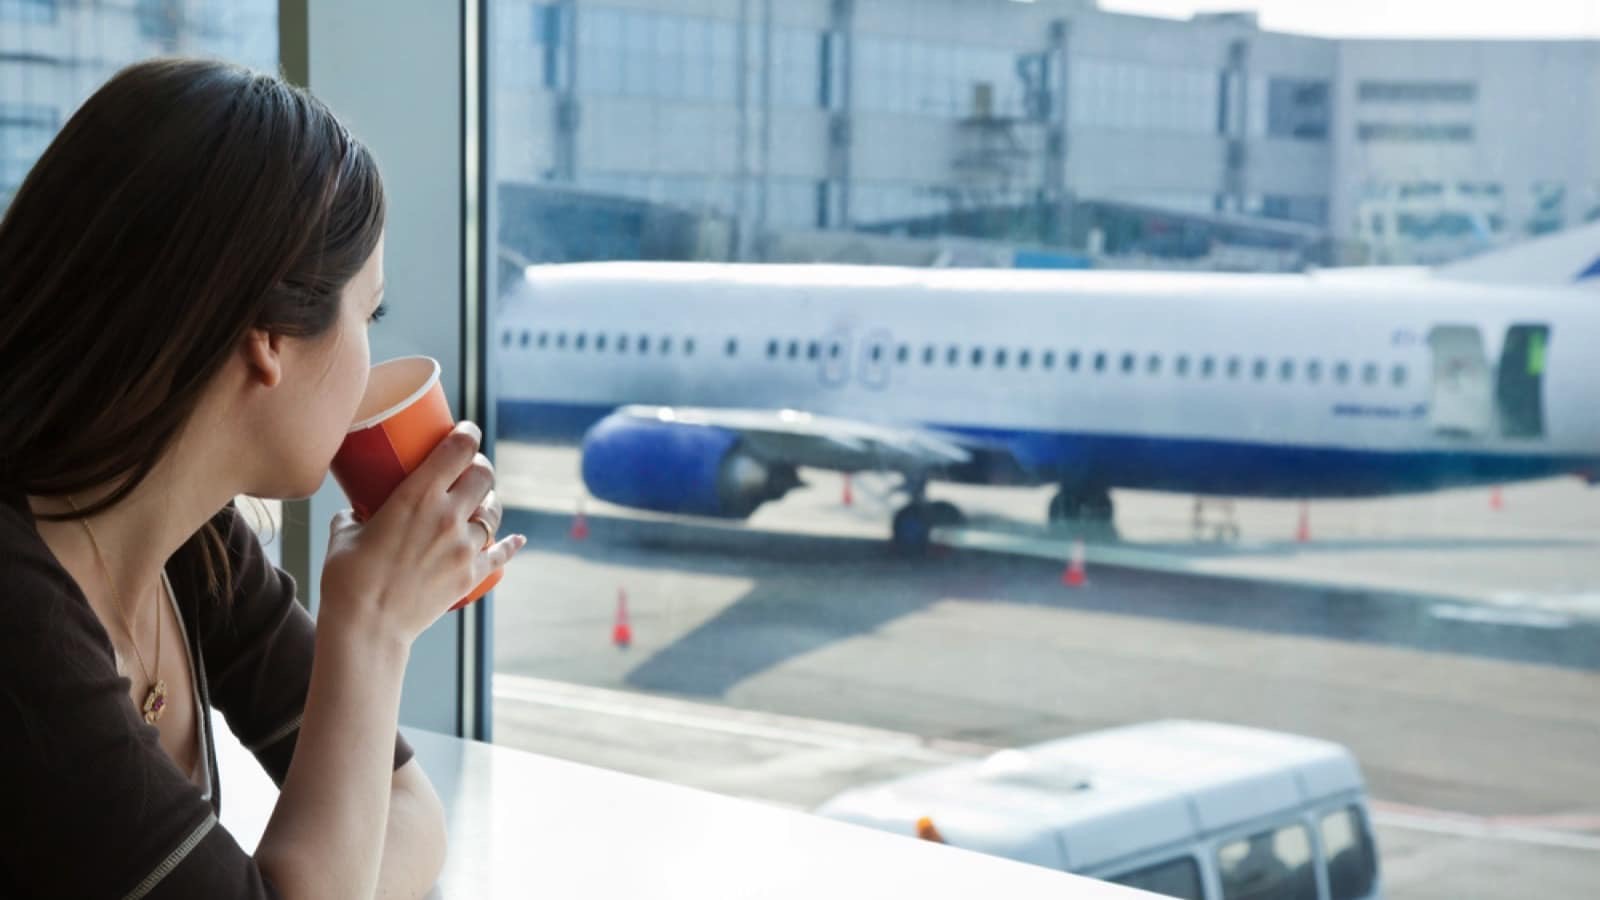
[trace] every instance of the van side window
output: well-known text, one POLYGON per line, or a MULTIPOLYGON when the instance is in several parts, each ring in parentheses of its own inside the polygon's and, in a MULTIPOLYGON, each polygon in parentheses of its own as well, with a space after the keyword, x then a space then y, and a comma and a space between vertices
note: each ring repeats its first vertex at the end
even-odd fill
POLYGON ((1188 900, 1204 900, 1199 865, 1193 856, 1185 856, 1143 867, 1127 873, 1105 879, 1116 884, 1137 888, 1157 894, 1188 900))
POLYGON ((1327 864, 1332 900, 1354 900, 1368 896, 1372 891, 1376 875, 1375 855, 1372 837, 1357 806, 1350 806, 1324 816, 1320 825, 1327 864))
POLYGON ((1264 831, 1223 845, 1216 852, 1224 900, 1256 900, 1269 897, 1275 900, 1317 900, 1318 894, 1309 833, 1303 825, 1293 824, 1273 830, 1264 831))

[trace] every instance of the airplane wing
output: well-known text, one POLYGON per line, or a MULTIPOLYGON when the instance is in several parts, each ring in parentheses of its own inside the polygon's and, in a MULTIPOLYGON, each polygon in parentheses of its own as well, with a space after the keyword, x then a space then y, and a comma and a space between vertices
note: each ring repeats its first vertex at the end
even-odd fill
POLYGON ((973 464, 986 449, 957 436, 915 427, 882 425, 791 410, 755 410, 629 405, 615 414, 647 422, 657 422, 713 427, 738 434, 746 451, 766 460, 814 468, 844 471, 882 470, 919 474, 962 468, 973 464))

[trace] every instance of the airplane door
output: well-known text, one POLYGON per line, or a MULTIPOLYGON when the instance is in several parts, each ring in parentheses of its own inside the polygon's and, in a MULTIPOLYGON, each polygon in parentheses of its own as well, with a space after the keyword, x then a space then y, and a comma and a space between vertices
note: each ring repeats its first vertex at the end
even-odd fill
POLYGON ((1432 391, 1428 422, 1435 433, 1464 437, 1478 437, 1487 433, 1494 424, 1493 385, 1481 335, 1477 327, 1464 325, 1438 325, 1429 332, 1428 341, 1433 360, 1432 391))
POLYGON ((848 330, 840 329, 830 333, 823 339, 821 348, 820 375, 823 384, 830 387, 839 387, 846 383, 850 374, 852 343, 848 330))
POLYGON ((1501 435, 1510 438, 1540 438, 1545 434, 1542 397, 1543 380, 1550 330, 1547 325, 1519 323, 1509 327, 1502 350, 1497 376, 1495 397, 1501 435))
POLYGON ((891 336, 887 331, 880 329, 869 333, 861 348, 861 357, 859 367, 859 376, 863 385, 871 389, 880 390, 886 387, 889 383, 892 346, 891 336))

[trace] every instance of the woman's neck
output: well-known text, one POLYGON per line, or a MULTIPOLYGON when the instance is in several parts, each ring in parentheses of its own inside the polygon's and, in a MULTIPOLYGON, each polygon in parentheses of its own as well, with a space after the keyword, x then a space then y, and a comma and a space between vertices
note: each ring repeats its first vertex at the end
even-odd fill
POLYGON ((71 513, 71 503, 83 510, 112 492, 114 484, 77 492, 69 498, 28 496, 41 538, 86 594, 109 590, 131 621, 142 622, 160 593, 156 588, 167 560, 235 495, 236 490, 204 465, 205 455, 189 452, 176 442, 143 482, 115 506, 82 520, 48 521, 36 519, 41 514, 71 513))

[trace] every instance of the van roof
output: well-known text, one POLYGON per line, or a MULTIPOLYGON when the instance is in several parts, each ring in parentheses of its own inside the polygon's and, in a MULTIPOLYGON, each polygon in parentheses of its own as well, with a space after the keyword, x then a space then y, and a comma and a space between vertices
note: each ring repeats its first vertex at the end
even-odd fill
POLYGON ((1362 789, 1361 775, 1353 756, 1339 744, 1295 735, 1219 723, 1169 720, 1107 730, 997 753, 984 760, 953 765, 842 793, 818 809, 824 815, 911 835, 919 818, 928 815, 949 844, 1055 868, 1079 872, 1157 847, 1194 841, 1203 835, 1336 794, 1362 789))

